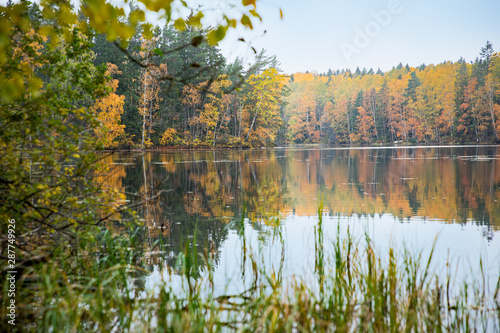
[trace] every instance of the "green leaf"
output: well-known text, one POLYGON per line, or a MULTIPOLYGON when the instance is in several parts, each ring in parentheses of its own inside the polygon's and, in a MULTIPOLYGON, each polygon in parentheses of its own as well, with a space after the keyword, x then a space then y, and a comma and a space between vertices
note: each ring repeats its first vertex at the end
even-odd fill
POLYGON ((155 48, 153 51, 154 53, 161 57, 165 55, 164 54, 162 50, 158 48, 155 48))
POLYGON ((253 26, 251 21, 249 17, 248 16, 244 14, 241 19, 241 22, 242 24, 250 29, 253 29, 253 26))

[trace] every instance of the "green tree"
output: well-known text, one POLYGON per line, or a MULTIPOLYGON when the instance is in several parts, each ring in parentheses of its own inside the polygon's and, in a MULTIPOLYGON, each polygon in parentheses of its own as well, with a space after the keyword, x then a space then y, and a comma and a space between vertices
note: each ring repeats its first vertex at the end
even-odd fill
MULTIPOLYGON (((105 68, 94 68, 92 61, 91 43, 77 28, 47 39, 43 35, 43 28, 36 21, 21 21, 11 27, 8 53, 13 55, 1 64, 1 74, 11 77, 3 85, 3 97, 0 103, 0 125, 3 129, 0 135, 0 166, 1 170, 0 193, 0 219, 16 219, 18 241, 26 251, 19 254, 21 260, 30 256, 32 251, 37 251, 40 244, 48 244, 55 240, 59 243, 77 241, 80 230, 97 225, 112 216, 116 217, 119 207, 117 193, 103 188, 89 176, 104 171, 94 151, 97 142, 92 134, 100 128, 96 113, 92 107, 93 101, 106 95, 107 91, 106 84, 105 68), (9 84, 12 90, 5 91, 9 84)), ((26 13, 31 9, 28 3, 22 2, 8 9, 26 13)))
MULTIPOLYGON (((125 55, 128 62, 142 68, 150 66, 134 56, 128 48, 138 29, 145 38, 153 35, 152 26, 145 21, 145 9, 133 9, 127 17, 124 11, 107 1, 81 0, 81 16, 77 15, 68 0, 45 0, 42 11, 27 1, 0 6, 0 143, 0 217, 3 221, 16 220, 16 267, 20 276, 27 271, 32 282, 31 287, 19 289, 19 323, 35 322, 36 329, 71 331, 90 328, 105 331, 130 328, 132 303, 125 274, 136 263, 126 235, 117 239, 112 231, 105 231, 107 222, 125 222, 122 214, 125 197, 120 190, 105 183, 106 168, 95 151, 98 142, 95 133, 102 129, 94 103, 109 95, 108 80, 105 66, 95 67, 92 46, 97 34, 105 34, 108 41, 113 41, 125 55), (102 306, 109 301, 116 311, 103 311, 102 306)), ((191 27, 200 27, 204 9, 192 8, 184 1, 138 0, 146 9, 158 12, 162 10, 166 21, 181 30, 191 27), (172 19, 172 12, 182 12, 187 8, 191 16, 172 19)), ((255 1, 243 1, 237 14, 221 13, 219 23, 207 31, 206 40, 213 45, 224 38, 227 30, 240 26, 252 27, 252 18, 259 19, 255 1)), ((1 223, 1 242, 7 244, 7 223, 1 223)), ((157 48, 151 51, 159 56, 168 54, 168 44, 163 49, 157 48)), ((171 76, 164 79, 171 82, 177 79, 171 76)), ((197 39, 190 41, 189 45, 200 43, 197 39)), ((6 323, 2 321, 0 330, 4 330, 6 323)))

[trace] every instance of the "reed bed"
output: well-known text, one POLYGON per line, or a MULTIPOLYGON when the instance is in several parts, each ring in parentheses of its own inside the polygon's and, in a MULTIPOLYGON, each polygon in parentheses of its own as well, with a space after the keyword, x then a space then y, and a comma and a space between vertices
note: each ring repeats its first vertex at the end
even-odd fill
POLYGON ((217 295, 209 287, 225 281, 215 281, 210 273, 213 269, 213 257, 208 249, 200 254, 195 247, 196 235, 182 247, 177 272, 187 289, 182 293, 165 283, 157 293, 145 290, 142 281, 149 272, 140 264, 144 249, 137 232, 124 235, 104 230, 90 242, 83 239, 79 249, 58 249, 52 261, 39 264, 26 270, 18 282, 19 326, 24 331, 61 332, 324 332, 500 332, 500 277, 496 282, 496 288, 489 290, 484 274, 469 284, 465 282, 455 285, 453 271, 448 263, 442 263, 442 267, 447 267, 446 279, 431 271, 434 253, 425 258, 407 251, 390 248, 387 254, 380 256, 368 235, 361 241, 354 239, 350 233, 342 237, 339 231, 332 243, 325 246, 321 205, 314 234, 315 241, 314 284, 298 276, 285 281, 282 268, 286 260, 285 255, 281 256, 278 269, 262 266, 257 253, 245 239, 245 224, 243 218, 235 224, 242 243, 240 275, 250 282, 242 293, 217 295), (207 272, 208 283, 202 283, 195 273, 201 263, 207 272))

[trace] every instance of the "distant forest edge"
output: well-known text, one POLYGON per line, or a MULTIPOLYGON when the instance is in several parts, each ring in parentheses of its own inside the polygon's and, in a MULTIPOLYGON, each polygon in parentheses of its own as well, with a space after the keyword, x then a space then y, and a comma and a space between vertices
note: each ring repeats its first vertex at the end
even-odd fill
POLYGON ((380 70, 332 71, 322 74, 307 73, 283 74, 276 57, 266 55, 264 50, 257 52, 254 65, 246 70, 240 58, 229 64, 216 46, 210 46, 206 41, 206 31, 190 29, 179 32, 173 27, 167 26, 154 30, 154 38, 147 40, 138 35, 132 39, 128 47, 129 56, 101 35, 93 41, 94 62, 95 66, 107 66, 108 73, 114 78, 108 82, 110 94, 98 100, 93 107, 102 125, 97 134, 100 148, 144 148, 165 146, 182 147, 255 147, 289 143, 316 143, 370 145, 397 141, 410 144, 451 143, 498 143, 500 132, 500 58, 488 41, 474 62, 469 63, 462 59, 437 65, 422 65, 416 68, 401 64, 386 73, 380 70), (167 55, 160 51, 163 46, 171 50, 167 55), (137 59, 148 66, 138 66, 137 59))

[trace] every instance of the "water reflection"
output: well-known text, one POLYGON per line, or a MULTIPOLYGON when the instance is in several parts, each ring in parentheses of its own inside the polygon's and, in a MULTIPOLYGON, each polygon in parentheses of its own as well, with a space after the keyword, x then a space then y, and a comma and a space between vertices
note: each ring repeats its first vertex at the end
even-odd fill
POLYGON ((146 238, 148 243, 149 264, 153 265, 163 260, 169 267, 174 267, 179 252, 186 241, 195 246, 201 254, 208 250, 212 252, 215 262, 219 262, 222 245, 234 227, 230 222, 239 219, 245 206, 249 218, 253 227, 261 229, 263 225, 279 223, 291 216, 316 216, 319 202, 323 201, 324 211, 331 216, 362 218, 380 216, 390 217, 401 222, 416 220, 425 221, 438 221, 444 225, 449 224, 475 225, 481 229, 484 239, 491 240, 500 228, 500 205, 498 201, 500 186, 500 168, 498 147, 478 147, 372 149, 287 148, 235 151, 195 151, 142 153, 122 152, 112 155, 108 160, 117 171, 111 182, 129 194, 127 198, 132 204, 141 198, 148 197, 147 203, 138 207, 138 213, 144 218, 146 238))

